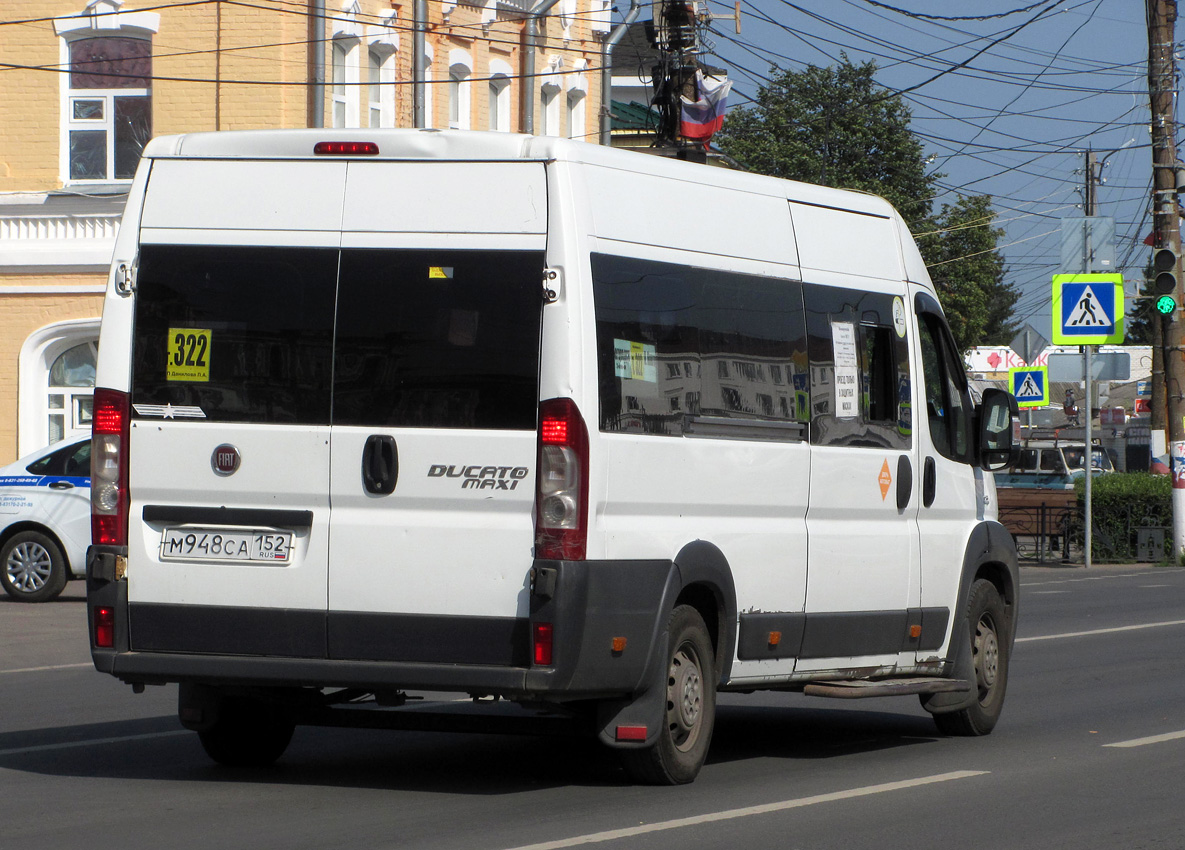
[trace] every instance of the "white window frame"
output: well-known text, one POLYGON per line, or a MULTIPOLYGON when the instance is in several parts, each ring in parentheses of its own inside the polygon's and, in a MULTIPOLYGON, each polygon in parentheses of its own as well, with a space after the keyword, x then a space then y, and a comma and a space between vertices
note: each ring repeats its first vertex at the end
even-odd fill
POLYGON ((559 56, 552 56, 547 59, 540 85, 540 135, 558 137, 562 136, 562 115, 560 99, 563 78, 558 75, 563 66, 563 59, 559 56))
MULTIPOLYGON (((35 331, 24 341, 18 357, 18 411, 17 456, 21 457, 47 445, 49 441, 49 372, 53 364, 62 353, 79 344, 89 342, 98 345, 100 317, 93 317, 52 323, 35 331)), ((84 388, 69 388, 69 397, 64 402, 64 413, 72 416, 75 398, 88 395, 84 388)), ((69 422, 64 432, 66 438, 83 435, 87 429, 73 429, 69 422)), ((88 392, 93 396, 93 388, 88 392)))
POLYGON ((331 104, 332 126, 339 128, 359 128, 361 119, 359 105, 361 94, 361 80, 360 57, 363 32, 358 20, 360 10, 357 0, 348 0, 341 5, 342 12, 332 19, 333 30, 331 41, 331 104), (339 52, 342 62, 338 62, 339 52))
POLYGON ((120 37, 146 40, 151 44, 160 27, 160 14, 153 12, 122 12, 123 0, 90 0, 79 14, 53 19, 54 30, 59 40, 59 67, 67 70, 59 75, 59 176, 63 185, 128 184, 131 178, 115 178, 114 97, 146 97, 152 109, 152 88, 76 89, 71 88, 71 63, 70 50, 72 42, 97 37, 120 37), (105 131, 107 140, 105 176, 101 178, 72 179, 70 172, 70 132, 89 129, 105 131), (74 119, 73 104, 80 100, 102 100, 103 117, 99 119, 74 119))
POLYGON ((489 63, 489 72, 490 78, 488 83, 489 97, 489 120, 488 125, 490 130, 505 132, 511 132, 511 91, 510 82, 513 75, 513 69, 504 61, 497 59, 491 59, 489 63))
POLYGON ((434 51, 431 44, 426 44, 422 67, 422 77, 424 84, 425 128, 432 128, 436 126, 433 109, 434 99, 433 95, 435 87, 433 73, 434 51))
POLYGON ((471 129, 471 79, 473 71, 472 61, 469 52, 458 48, 450 51, 449 58, 449 71, 448 98, 449 104, 448 125, 450 129, 471 129))
POLYGON ((587 90, 587 84, 583 73, 568 75, 566 82, 566 97, 565 102, 567 117, 567 138, 584 141, 586 132, 587 90))
POLYGON ((368 111, 367 125, 389 128, 396 127, 396 69, 399 44, 399 34, 394 28, 397 22, 397 12, 393 8, 379 12, 382 22, 378 25, 368 26, 366 32, 366 42, 368 50, 368 82, 367 89, 368 111), (371 82, 369 73, 376 62, 378 73, 378 92, 371 82), (377 110, 378 123, 374 125, 375 110, 377 110))

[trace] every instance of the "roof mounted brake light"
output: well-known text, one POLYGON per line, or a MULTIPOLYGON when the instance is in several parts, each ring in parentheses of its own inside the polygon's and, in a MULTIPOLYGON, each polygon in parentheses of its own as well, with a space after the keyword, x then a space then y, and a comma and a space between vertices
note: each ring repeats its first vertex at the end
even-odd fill
POLYGON ((321 155, 372 156, 379 154, 379 148, 375 142, 350 142, 323 141, 315 144, 314 149, 314 155, 321 155))

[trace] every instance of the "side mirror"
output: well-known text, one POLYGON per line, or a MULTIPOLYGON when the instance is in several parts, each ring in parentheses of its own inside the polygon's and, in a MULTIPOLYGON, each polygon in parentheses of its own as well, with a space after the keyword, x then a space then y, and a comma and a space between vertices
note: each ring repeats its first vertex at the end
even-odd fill
POLYGON ((1000 389, 990 388, 984 390, 978 413, 979 430, 978 441, 980 466, 987 471, 998 471, 1014 465, 1019 461, 1021 446, 1019 410, 1015 396, 1000 389))

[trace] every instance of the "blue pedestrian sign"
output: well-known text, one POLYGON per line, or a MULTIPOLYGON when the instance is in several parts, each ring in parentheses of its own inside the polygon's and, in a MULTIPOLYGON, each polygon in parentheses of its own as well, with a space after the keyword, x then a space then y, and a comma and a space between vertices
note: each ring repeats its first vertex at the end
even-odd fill
POLYGON ((1123 326, 1124 300, 1121 274, 1068 274, 1053 276, 1052 320, 1053 343, 1067 345, 1094 345, 1123 343, 1123 326))
POLYGON ((1011 392, 1015 396, 1020 407, 1040 407, 1049 405, 1048 392, 1048 369, 1044 367, 1032 367, 1030 368, 1014 368, 1009 370, 1011 392))

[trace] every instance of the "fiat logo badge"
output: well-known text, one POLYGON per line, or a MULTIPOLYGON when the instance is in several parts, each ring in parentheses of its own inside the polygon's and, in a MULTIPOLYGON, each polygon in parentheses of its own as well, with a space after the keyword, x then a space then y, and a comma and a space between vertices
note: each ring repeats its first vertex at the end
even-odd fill
POLYGON ((235 446, 228 444, 221 444, 214 449, 211 459, 212 468, 218 475, 227 476, 234 474, 240 466, 241 458, 239 451, 235 446))

